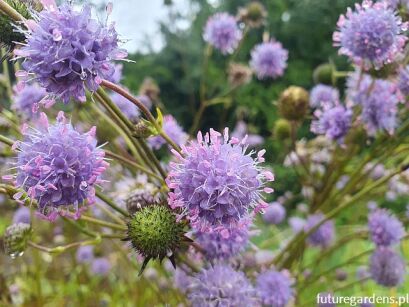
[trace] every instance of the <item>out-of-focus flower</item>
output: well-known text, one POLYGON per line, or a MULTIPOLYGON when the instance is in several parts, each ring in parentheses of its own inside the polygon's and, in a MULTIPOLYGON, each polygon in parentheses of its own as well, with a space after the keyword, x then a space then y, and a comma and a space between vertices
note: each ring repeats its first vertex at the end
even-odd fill
POLYGON ((344 175, 342 176, 341 176, 339 180, 338 180, 336 184, 336 188, 339 190, 341 190, 345 187, 348 182, 349 182, 350 178, 348 175, 344 175))
POLYGON ((280 224, 284 220, 286 215, 286 211, 284 207, 281 203, 277 202, 272 202, 267 208, 263 216, 264 221, 271 224, 276 224, 274 225, 280 224))
POLYGON ((404 280, 406 272, 406 265, 404 259, 395 252, 385 247, 379 247, 373 254, 370 259, 370 270, 371 276, 374 281, 380 285, 387 287, 394 287, 400 285, 404 280))
POLYGON ((115 103, 124 115, 130 120, 134 122, 139 118, 140 113, 138 107, 126 98, 119 94, 115 92, 112 92, 110 96, 111 100, 115 103))
POLYGON ((306 222, 305 220, 299 217, 290 217, 288 221, 290 226, 295 234, 303 230, 306 222))
POLYGON ((364 0, 362 4, 355 4, 355 11, 348 9, 346 15, 341 15, 338 22, 339 32, 334 32, 334 44, 340 47, 339 53, 346 55, 357 65, 368 69, 372 67, 379 68, 386 64, 394 61, 403 48, 407 38, 403 34, 407 29, 407 24, 402 22, 402 19, 384 2, 373 3, 372 1, 364 0))
POLYGON ((408 96, 409 94, 409 64, 408 66, 402 67, 400 68, 398 76, 398 87, 400 91, 403 95, 408 96))
POLYGON ((248 129, 247 124, 243 121, 238 121, 235 127, 235 128, 231 134, 231 138, 232 137, 239 139, 243 139, 247 136, 246 141, 248 145, 248 146, 252 147, 260 145, 264 142, 264 140, 261 136, 254 134, 248 134, 248 129))
POLYGON ((226 13, 217 13, 209 18, 207 22, 205 27, 203 36, 205 41, 217 49, 221 51, 222 54, 232 54, 237 47, 242 37, 242 32, 239 27, 235 17, 230 15, 226 13))
POLYGON ((191 280, 192 284, 189 288, 188 298, 193 307, 198 307, 207 306, 211 307, 222 306, 230 306, 245 307, 257 305, 258 301, 256 297, 256 292, 249 281, 244 274, 245 273, 233 270, 230 266, 218 264, 209 268, 208 268, 197 274, 191 280))
POLYGON ((291 136, 291 124, 288 120, 284 119, 281 118, 276 121, 274 125, 274 137, 279 140, 283 141, 289 139, 291 136))
POLYGON ((113 74, 110 79, 110 81, 116 84, 119 84, 121 81, 123 77, 122 73, 123 69, 123 65, 121 64, 115 64, 115 70, 113 74))
POLYGON ((238 15, 238 19, 243 22, 250 27, 255 28, 261 27, 264 23, 267 16, 267 12, 263 4, 257 1, 252 1, 245 7, 239 8, 238 15))
POLYGON ((238 87, 247 84, 251 81, 252 75, 252 70, 246 65, 241 64, 237 63, 231 63, 229 64, 228 73, 228 80, 231 86, 234 87, 238 87))
POLYGON ((160 194, 158 193, 158 189, 154 187, 151 183, 147 183, 146 186, 137 187, 136 189, 133 189, 126 200, 126 207, 129 213, 133 214, 144 207, 154 204, 160 203, 160 194))
POLYGON ((258 78, 258 79, 275 78, 283 75, 284 71, 287 66, 288 52, 287 50, 283 48, 281 43, 274 40, 269 41, 255 46, 251 52, 251 57, 250 66, 255 72, 258 78))
POLYGON ((338 104, 339 102, 339 90, 331 86, 322 84, 317 84, 319 85, 314 86, 311 91, 310 94, 310 106, 314 108, 318 108, 326 106, 330 107, 338 104))
POLYGON ((30 83, 21 89, 17 86, 14 87, 14 94, 12 99, 13 101, 12 107, 25 121, 39 118, 39 114, 37 111, 41 102, 47 95, 46 90, 35 83, 30 83))
POLYGON ((78 263, 90 263, 94 258, 94 253, 93 246, 87 245, 85 246, 80 246, 77 250, 76 255, 76 259, 78 263))
POLYGON ((19 223, 23 223, 30 224, 31 223, 30 210, 30 209, 24 206, 21 206, 21 207, 17 209, 13 216, 13 223, 15 224, 19 223))
POLYGON ((177 267, 174 272, 174 281, 175 285, 182 293, 186 293, 188 291, 189 287, 191 284, 191 277, 186 274, 185 271, 178 267, 177 267))
POLYGON ((274 270, 270 270, 265 272, 258 275, 256 283, 256 289, 261 300, 264 305, 274 307, 283 307, 287 306, 288 302, 292 299, 294 292, 292 288, 292 281, 290 277, 287 272, 279 272, 274 270))
POLYGON ((22 256, 24 252, 31 237, 32 233, 31 225, 24 223, 20 223, 16 224, 13 224, 6 228, 4 235, 4 249, 7 254, 13 259, 17 257, 22 256))
POLYGON ((278 103, 278 107, 281 115, 286 119, 290 121, 298 121, 304 119, 304 118, 308 111, 309 103, 309 94, 304 88, 296 86, 291 86, 284 90, 281 94, 278 103))
MULTIPOLYGON (((63 112, 59 112, 55 125, 49 125, 45 114, 41 112, 38 130, 27 126, 23 131, 25 138, 23 142, 17 141, 13 147, 18 151, 16 186, 27 192, 27 196, 38 201, 38 214, 50 220, 54 220, 60 214, 72 216, 68 208, 73 207, 74 211, 73 217, 79 217, 83 208, 79 208, 87 201, 89 205, 95 201, 95 184, 101 183, 100 176, 109 164, 104 161, 104 151, 98 147, 95 137, 95 127, 85 134, 78 133, 66 119, 63 112)), ((14 194, 14 200, 25 201, 22 191, 14 194)))
MULTIPOLYGON (((188 139, 188 135, 184 132, 182 127, 180 126, 172 115, 165 115, 163 123, 163 129, 166 134, 170 137, 170 139, 180 146, 184 145, 188 139)), ((166 140, 161 136, 159 135, 148 138, 148 143, 155 149, 159 149, 166 144, 166 140)))
MULTIPOLYGON (((332 244, 335 238, 335 233, 334 222, 331 220, 325 222, 320 226, 313 232, 308 236, 308 241, 311 245, 316 246, 320 246, 324 248, 332 244)), ((308 231, 313 228, 321 222, 325 217, 322 213, 316 213, 318 214, 310 215, 307 219, 306 224, 304 228, 305 231, 308 231)))
POLYGON ((345 281, 347 279, 348 275, 348 274, 345 270, 341 269, 337 269, 335 273, 335 277, 337 281, 345 281))
MULTIPOLYGON (((85 90, 96 91, 102 79, 110 79, 114 73, 114 67, 111 63, 112 59, 122 59, 127 56, 126 51, 118 48, 118 37, 113 24, 106 27, 91 17, 91 8, 85 5, 80 11, 65 3, 59 7, 52 1, 48 1, 44 10, 34 16, 37 24, 30 26, 30 31, 26 32, 26 43, 19 49, 15 49, 16 56, 24 58, 22 66, 27 73, 34 75, 34 79, 47 90, 50 96, 60 98, 65 104, 74 99, 82 102, 86 101, 85 90)), ((24 73, 18 72, 19 77, 25 77, 24 73)), ((52 102, 47 101, 46 105, 52 102)))
POLYGON ((93 274, 100 276, 107 276, 110 271, 112 266, 110 262, 107 258, 101 257, 100 258, 96 258, 92 261, 91 266, 91 270, 93 274))
POLYGON ((170 172, 167 180, 168 186, 174 191, 169 193, 168 202, 174 209, 179 208, 183 211, 181 215, 187 215, 194 229, 203 232, 210 232, 214 231, 221 232, 227 237, 230 229, 237 228, 244 217, 261 210, 267 206, 261 197, 261 192, 272 193, 272 189, 264 186, 266 182, 274 180, 273 174, 263 169, 260 165, 264 160, 263 156, 265 150, 258 152, 255 159, 251 153, 246 153, 247 148, 245 141, 241 142, 234 138, 230 139, 226 128, 223 136, 218 132, 212 129, 203 137, 200 131, 196 141, 192 141, 182 149, 183 157, 177 155, 176 160, 170 163, 170 172))
POLYGON ((378 246, 389 246, 398 243, 404 235, 405 231, 403 226, 401 222, 393 215, 388 210, 382 209, 376 209, 369 214, 368 219, 368 226, 372 241, 378 246))
POLYGON ((143 80, 139 90, 139 95, 142 96, 147 96, 150 100, 154 102, 158 100, 159 99, 160 89, 157 84, 152 78, 148 77, 143 80))

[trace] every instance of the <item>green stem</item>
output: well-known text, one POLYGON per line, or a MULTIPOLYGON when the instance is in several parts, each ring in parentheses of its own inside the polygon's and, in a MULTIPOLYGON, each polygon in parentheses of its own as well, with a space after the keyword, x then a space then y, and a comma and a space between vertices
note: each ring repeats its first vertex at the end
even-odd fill
POLYGON ((79 219, 93 224, 101 226, 106 227, 113 229, 122 231, 126 231, 128 229, 125 226, 114 223, 112 223, 104 221, 91 217, 83 215, 81 215, 81 216, 79 219))
POLYGON ((17 11, 4 1, 2 0, 0 0, 0 13, 3 13, 11 18, 16 22, 20 22, 25 21, 25 18, 20 14, 17 11))
POLYGON ((34 248, 47 253, 54 254, 59 254, 64 252, 70 249, 75 248, 80 246, 91 245, 95 245, 100 243, 101 241, 101 237, 100 237, 95 238, 97 239, 78 242, 71 243, 67 245, 54 247, 52 248, 45 247, 41 245, 35 243, 31 241, 28 242, 28 245, 34 248))
MULTIPOLYGON (((6 60, 4 60, 2 64, 3 66, 3 73, 6 81, 6 85, 7 93, 10 99, 11 99, 13 94, 12 89, 10 78, 10 74, 9 70, 8 61, 6 60)), ((0 56, 0 60, 6 53, 6 52, 3 47, 1 50, 0 56)))
POLYGON ((14 141, 2 135, 0 135, 0 142, 1 142, 7 145, 12 146, 13 146, 14 142, 14 141))
POLYGON ((113 200, 106 196, 101 192, 100 191, 96 191, 96 196, 99 198, 104 202, 110 207, 114 210, 121 214, 125 217, 128 217, 129 215, 126 211, 121 208, 120 208, 117 206, 115 204, 113 200))

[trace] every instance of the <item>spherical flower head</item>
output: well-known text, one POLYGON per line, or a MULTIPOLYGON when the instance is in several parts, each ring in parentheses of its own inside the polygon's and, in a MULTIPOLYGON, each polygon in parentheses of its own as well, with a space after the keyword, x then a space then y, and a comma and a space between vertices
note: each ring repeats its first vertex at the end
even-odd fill
POLYGON ((274 270, 270 270, 265 272, 258 275, 256 283, 256 289, 261 300, 264 305, 274 307, 285 307, 293 296, 294 292, 292 288, 292 280, 287 272, 279 272, 274 270))
POLYGON ((100 276, 104 276, 108 275, 108 274, 111 269, 111 265, 110 261, 106 258, 100 257, 101 258, 96 258, 92 261, 91 266, 91 272, 96 275, 100 276))
MULTIPOLYGON (((82 102, 86 101, 85 90, 97 91, 102 79, 111 79, 115 71, 114 66, 110 61, 114 59, 122 59, 127 56, 125 51, 118 49, 118 37, 113 24, 106 26, 91 17, 91 10, 90 6, 85 6, 79 11, 70 5, 64 4, 59 7, 52 1, 47 1, 44 10, 34 17, 36 23, 29 23, 30 30, 26 35, 26 42, 22 48, 15 50, 16 56, 24 58, 23 69, 29 74, 33 74, 35 79, 46 89, 50 96, 60 98, 64 103, 68 103, 71 98, 82 102)), ((20 73, 21 77, 25 75, 20 73)))
POLYGON ((403 34, 407 29, 407 24, 402 22, 402 20, 393 9, 389 8, 385 2, 381 2, 373 3, 372 1, 364 0, 362 5, 356 4, 354 12, 349 8, 346 15, 341 15, 338 22, 339 32, 334 32, 334 44, 340 47, 339 53, 346 55, 357 65, 368 69, 372 67, 379 68, 385 64, 393 62, 402 51, 407 39, 403 34))
POLYGON ((290 218, 289 218, 288 222, 290 226, 294 233, 297 233, 303 230, 305 226, 306 221, 302 218, 298 217, 292 217, 290 218))
POLYGON ((250 67, 254 70, 256 75, 257 75, 258 79, 262 80, 270 77, 274 79, 284 74, 284 71, 287 66, 288 52, 287 50, 283 48, 281 43, 273 40, 262 43, 254 47, 251 53, 250 67))
POLYGON ((286 211, 284 207, 281 203, 277 202, 272 202, 267 208, 263 216, 264 221, 270 224, 274 224, 277 225, 284 221, 286 215, 286 211))
POLYGON ((406 272, 406 265, 404 259, 395 252, 385 247, 380 247, 373 253, 370 259, 370 270, 371 276, 374 281, 380 285, 387 287, 394 287, 400 285, 404 280, 406 272))
POLYGON ((311 91, 310 94, 310 106, 314 108, 319 108, 325 106, 331 106, 335 105, 339 103, 339 90, 331 86, 322 84, 317 84, 319 85, 314 86, 311 91))
POLYGON ((401 93, 406 96, 409 96, 409 65, 401 68, 400 68, 398 76, 398 87, 401 93))
POLYGON ((30 225, 25 223, 19 223, 17 224, 13 224, 6 228, 4 235, 4 249, 7 254, 13 259, 17 257, 22 256, 32 235, 32 230, 30 225))
POLYGON ((29 120, 38 119, 39 115, 37 111, 40 103, 47 95, 46 90, 35 83, 30 83, 19 89, 19 85, 14 87, 14 94, 12 98, 13 103, 11 108, 14 110, 21 116, 23 120, 27 121, 29 120))
POLYGON ((243 272, 236 271, 229 266, 219 264, 212 267, 210 267, 195 275, 191 281, 192 283, 189 289, 188 298, 193 307, 200 307, 204 306, 213 307, 226 307, 231 306, 244 307, 257 305, 256 292, 243 272))
POLYGON ((251 68, 246 65, 241 64, 237 63, 231 63, 229 64, 228 73, 228 80, 230 84, 234 87, 238 87, 247 84, 251 81, 252 77, 252 72, 251 68))
POLYGON ((378 246, 389 246, 400 242, 405 233, 404 227, 400 221, 386 209, 375 209, 369 214, 368 219, 368 223, 369 231, 371 236, 371 240, 378 246))
MULTIPOLYGON (((24 127, 23 132, 25 136, 24 141, 15 143, 14 147, 18 152, 16 167, 17 171, 15 183, 17 187, 27 192, 27 196, 37 201, 39 215, 53 221, 60 214, 75 218, 78 218, 83 209, 82 205, 86 202, 91 205, 95 199, 95 185, 101 182, 100 177, 108 165, 104 160, 104 151, 98 147, 95 137, 95 127, 88 132, 83 134, 76 131, 66 119, 63 112, 59 112, 56 124, 49 125, 46 115, 41 113, 39 121, 39 128, 24 127), (70 210, 73 206, 74 212, 70 210)), ((23 192, 19 192, 14 195, 15 200, 25 201, 23 192)))
POLYGON ((226 13, 217 13, 209 18, 207 22, 205 27, 203 36, 205 41, 211 45, 215 48, 221 51, 222 54, 230 54, 234 52, 238 45, 242 37, 242 32, 240 29, 234 16, 232 16, 226 13))
POLYGON ((80 246, 77 250, 76 255, 76 259, 78 263, 87 263, 91 262, 94 258, 94 253, 93 246, 87 245, 85 246, 80 246))
POLYGON ((203 248, 204 252, 206 258, 210 260, 227 260, 235 256, 244 251, 249 241, 249 223, 250 222, 246 221, 244 226, 236 228, 230 231, 229 236, 223 236, 223 234, 218 232, 213 232, 209 233, 205 232, 196 232, 196 240, 199 245, 203 248))
POLYGON ((30 209, 24 206, 22 206, 18 209, 17 209, 13 216, 13 222, 14 224, 21 223, 29 224, 31 223, 30 210, 30 209))
MULTIPOLYGON (((320 226, 313 232, 308 236, 308 241, 311 245, 315 246, 319 246, 324 248, 329 246, 333 242, 335 237, 335 233, 334 222, 331 220, 325 222, 320 226)), ((321 222, 325 217, 322 213, 316 213, 318 214, 310 215, 307 219, 306 224, 304 228, 305 231, 308 231, 313 228, 321 222)))
POLYGON ((360 76, 356 73, 349 77, 347 82, 348 88, 348 94, 353 103, 362 106, 361 120, 364 124, 369 135, 374 136, 378 130, 385 130, 392 135, 398 123, 397 115, 398 105, 400 98, 397 86, 393 83, 387 80, 373 79, 368 75, 360 76))
POLYGON ((322 134, 331 140, 337 141, 342 143, 346 135, 351 127, 353 114, 352 110, 341 105, 337 105, 332 107, 324 108, 324 110, 316 110, 314 113, 317 119, 311 122, 311 131, 317 134, 322 134))
POLYGON ((130 120, 134 122, 139 118, 140 114, 138 107, 126 98, 119 94, 115 92, 112 92, 110 96, 111 99, 126 117, 130 120))
POLYGON ((194 229, 203 232, 223 232, 227 237, 230 229, 240 227, 241 221, 250 214, 256 213, 268 206, 262 199, 262 192, 271 193, 272 189, 265 187, 266 181, 274 181, 274 176, 269 172, 264 170, 260 165, 264 160, 263 156, 264 150, 257 153, 257 157, 253 157, 254 151, 247 153, 246 140, 230 139, 226 128, 223 139, 218 131, 212 130, 203 137, 199 131, 197 141, 192 141, 186 146, 182 147, 182 156, 174 152, 176 160, 170 163, 170 172, 167 179, 168 185, 173 191, 168 194, 169 204, 174 208, 180 208, 183 215, 187 215, 194 229))
MULTIPOLYGON (((188 139, 188 135, 184 132, 182 127, 180 126, 172 115, 165 115, 163 123, 163 129, 166 134, 170 137, 170 139, 180 146, 184 145, 188 139)), ((148 142, 152 148, 156 149, 160 149, 160 148, 167 143, 163 137, 158 135, 158 136, 149 137, 148 142)))

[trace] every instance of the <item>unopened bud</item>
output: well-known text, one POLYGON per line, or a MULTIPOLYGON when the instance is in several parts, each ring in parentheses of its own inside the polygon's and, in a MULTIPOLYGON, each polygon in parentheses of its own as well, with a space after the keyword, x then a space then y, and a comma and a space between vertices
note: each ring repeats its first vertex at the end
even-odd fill
POLYGON ((4 239, 4 248, 6 253, 13 259, 17 257, 22 256, 27 246, 28 242, 31 238, 32 230, 30 225, 25 223, 16 223, 18 224, 13 224, 6 229, 4 239))
POLYGON ((291 86, 285 90, 281 95, 279 101, 278 107, 281 114, 285 119, 290 120, 298 121, 303 119, 306 115, 308 111, 309 107, 309 96, 308 92, 304 89, 300 87, 296 86, 291 86))

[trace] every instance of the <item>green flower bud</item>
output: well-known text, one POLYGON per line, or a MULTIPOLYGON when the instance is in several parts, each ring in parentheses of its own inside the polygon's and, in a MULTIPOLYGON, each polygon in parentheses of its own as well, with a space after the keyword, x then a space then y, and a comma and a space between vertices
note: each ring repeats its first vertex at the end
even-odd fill
POLYGON ((313 79, 316 84, 323 84, 332 85, 333 83, 334 72, 335 70, 333 65, 329 63, 324 63, 315 68, 314 72, 313 73, 313 79))
POLYGON ((261 3, 256 1, 252 1, 244 8, 239 9, 239 20, 243 21, 245 23, 249 26, 255 28, 260 27, 264 22, 267 15, 266 9, 265 8, 261 3))
POLYGON ((23 223, 16 223, 18 224, 13 224, 6 229, 4 239, 4 248, 6 253, 13 259, 17 257, 22 256, 24 252, 31 237, 32 232, 31 225, 23 223))
POLYGON ((290 120, 298 121, 303 119, 307 113, 309 108, 309 96, 308 92, 304 89, 300 87, 296 86, 289 86, 281 95, 278 104, 279 110, 281 114, 285 119, 290 120))
POLYGON ((274 134, 275 138, 282 141, 287 139, 290 138, 291 132, 291 126, 290 122, 284 119, 279 119, 275 122, 274 129, 274 134))
POLYGON ((151 123, 148 122, 144 120, 140 120, 134 127, 133 132, 133 136, 137 138, 147 138, 151 136, 156 135, 155 131, 151 128, 151 123))

